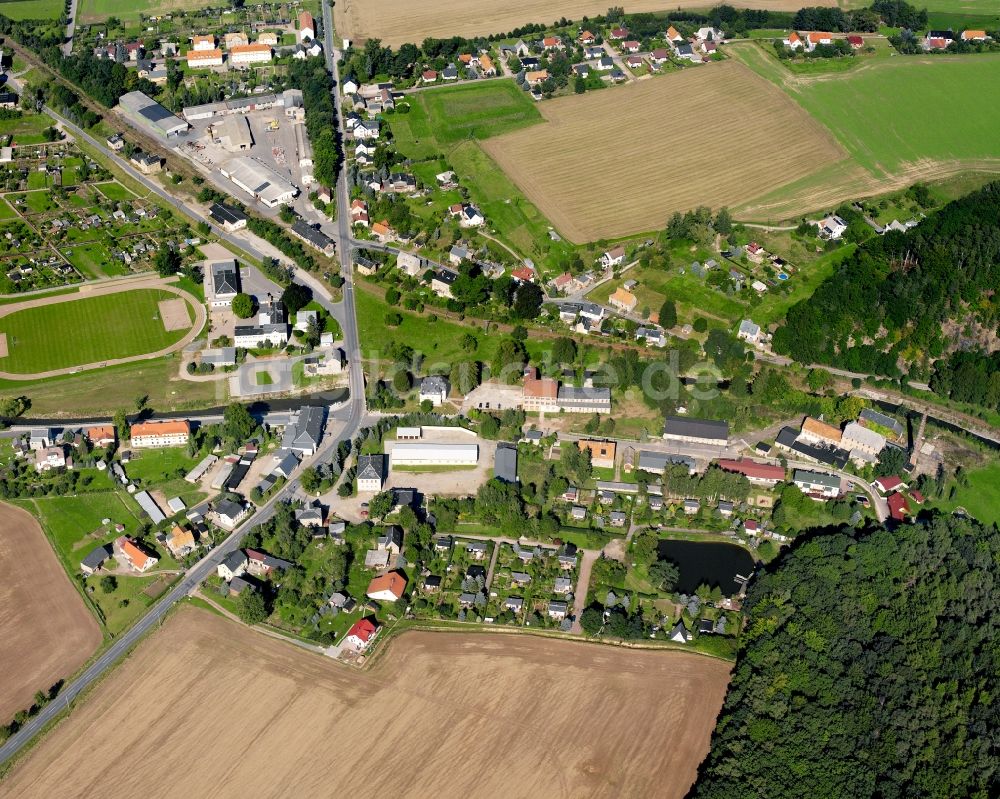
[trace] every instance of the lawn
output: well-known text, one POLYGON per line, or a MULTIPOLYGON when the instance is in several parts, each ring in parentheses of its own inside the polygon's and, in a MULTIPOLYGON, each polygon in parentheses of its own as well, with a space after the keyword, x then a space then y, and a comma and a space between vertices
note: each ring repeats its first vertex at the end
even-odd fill
MULTIPOLYGON (((50 117, 42 114, 26 113, 15 119, 0 120, 0 136, 12 135, 15 143, 24 145, 41 143, 45 141, 43 131, 52 125, 53 121, 50 117)), ((0 4, 0 9, 8 9, 11 4, 0 4)), ((7 11, 0 11, 1 14, 7 11)))
POLYGON ((193 458, 188 456, 186 447, 167 447, 161 449, 147 450, 134 454, 133 459, 126 466, 126 471, 130 479, 138 482, 144 486, 157 486, 165 482, 181 478, 197 464, 200 458, 193 458))
POLYGON ((135 195, 131 191, 121 184, 116 181, 111 182, 95 184, 97 189, 105 196, 109 199, 119 201, 130 200, 135 199, 135 195))
POLYGON ((72 574, 78 571, 80 561, 97 545, 111 541, 116 537, 113 526, 103 528, 101 520, 108 518, 113 523, 120 523, 125 526, 127 534, 134 534, 139 524, 136 509, 132 500, 122 493, 111 490, 110 479, 105 476, 110 489, 105 492, 20 500, 16 503, 38 518, 48 534, 56 552, 72 574), (89 538, 95 531, 99 534, 89 538))
POLYGON ((14 218, 16 214, 11 206, 0 196, 0 220, 14 218))
POLYGON ((362 357, 367 360, 381 358, 389 342, 405 343, 424 355, 426 363, 441 361, 449 363, 474 359, 489 362, 493 358, 498 341, 498 336, 488 336, 482 331, 443 320, 430 321, 427 316, 396 309, 404 319, 398 327, 389 327, 383 322, 389 307, 382 299, 367 291, 363 284, 358 284, 355 298, 362 357), (477 351, 469 353, 461 349, 458 342, 465 333, 471 333, 478 338, 477 351))
POLYGON ((63 250, 61 254, 86 278, 99 278, 125 274, 125 268, 119 261, 115 260, 111 253, 103 244, 94 242, 83 244, 78 244, 63 250))
POLYGON ((59 0, 14 0, 14 2, 6 2, 0 3, 0 13, 14 20, 39 19, 58 19, 64 11, 65 4, 59 0))
POLYGON ((958 507, 964 507, 969 514, 986 524, 1000 523, 1000 463, 994 463, 984 468, 967 472, 968 486, 957 485, 954 497, 934 503, 945 510, 952 510, 958 507))
MULTIPOLYGON (((47 190, 38 190, 36 191, 29 191, 24 193, 8 195, 8 198, 15 201, 24 199, 25 203, 22 209, 22 213, 43 213, 59 207, 47 190)), ((37 173, 30 173, 29 178, 36 176, 36 175, 44 179, 44 175, 37 173)), ((31 185, 30 179, 28 184, 31 185)))
POLYGON ((100 586, 101 575, 86 578, 85 583, 88 589, 93 589, 90 598, 99 607, 106 629, 112 636, 116 636, 128 628, 153 601, 143 592, 161 578, 157 576, 133 576, 115 575, 117 589, 110 594, 104 592, 100 586))
POLYGON ((166 331, 160 319, 157 302, 166 299, 173 299, 176 295, 157 289, 136 289, 127 292, 73 300, 17 311, 0 319, 0 332, 6 333, 9 356, 0 360, 0 370, 16 373, 32 373, 69 367, 154 352, 165 348, 183 338, 188 330, 166 331))

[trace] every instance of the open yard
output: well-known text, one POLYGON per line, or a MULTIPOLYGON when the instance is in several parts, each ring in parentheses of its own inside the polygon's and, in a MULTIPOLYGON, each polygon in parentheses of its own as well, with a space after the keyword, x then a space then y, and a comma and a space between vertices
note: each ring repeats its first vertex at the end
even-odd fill
POLYGON ((0 371, 16 374, 32 374, 157 352, 175 344, 187 336, 188 330, 167 330, 161 315, 159 302, 177 297, 163 288, 135 288, 125 291, 94 296, 70 295, 56 298, 31 307, 8 306, 0 310, 0 334, 5 340, 7 355, 0 359, 0 371))
POLYGON ((562 234, 577 242, 634 234, 662 227, 671 213, 701 205, 733 207, 844 157, 844 152, 829 133, 778 89, 739 63, 725 62, 683 71, 655 80, 639 82, 615 90, 553 100, 539 105, 547 124, 488 139, 481 144, 532 202, 536 204, 562 234))
POLYGON ((205 611, 184 607, 150 638, 7 777, 5 797, 85 796, 97 790, 105 797, 201 796, 210 784, 212 796, 279 795, 316 796, 335 791, 346 796, 424 796, 617 797, 683 797, 704 754, 728 683, 729 664, 683 652, 628 651, 524 636, 410 632, 399 638, 371 671, 356 672, 251 631, 205 611), (392 762, 369 768, 373 746, 392 755, 392 762), (268 763, 265 769, 233 768, 234 760, 268 763), (192 759, 192 751, 212 754, 192 759))
POLYGON ((64 11, 64 3, 59 0, 14 0, 10 2, 0 2, 0 13, 14 20, 35 19, 39 20, 58 19, 64 11))
MULTIPOLYGON (((337 36, 360 40, 379 37, 383 44, 395 46, 406 42, 421 43, 426 37, 445 38, 453 36, 469 37, 507 32, 528 23, 549 24, 562 17, 578 20, 582 17, 603 14, 608 10, 608 0, 512 0, 488 7, 470 0, 423 0, 339 0, 334 7, 337 36)), ((632 0, 624 6, 629 13, 664 11, 668 8, 706 8, 709 4, 701 0, 632 0)), ((746 4, 759 9, 796 11, 800 6, 799 0, 755 0, 746 4)), ((814 5, 835 6, 835 0, 818 0, 814 5)), ((96 2, 120 2, 120 0, 96 0, 96 2)))
POLYGON ((741 218, 764 221, 790 218, 807 211, 832 207, 844 200, 889 192, 917 182, 945 179, 970 170, 1000 172, 1000 155, 992 144, 1000 118, 1000 109, 994 104, 982 104, 982 98, 1000 93, 1000 56, 989 54, 970 56, 911 56, 876 59, 865 65, 836 74, 798 75, 790 72, 764 48, 754 44, 736 44, 730 49, 743 63, 778 86, 827 129, 845 149, 847 157, 837 164, 827 164, 820 169, 798 171, 796 180, 733 208, 741 218), (945 105, 952 111, 946 115, 927 114, 925 109, 945 105))
POLYGON ((85 606, 82 598, 70 582, 38 523, 24 510, 5 504, 0 504, 0 617, 0 675, 0 723, 7 724, 15 712, 29 708, 37 691, 48 691, 54 683, 71 675, 90 657, 102 640, 100 628, 85 606))

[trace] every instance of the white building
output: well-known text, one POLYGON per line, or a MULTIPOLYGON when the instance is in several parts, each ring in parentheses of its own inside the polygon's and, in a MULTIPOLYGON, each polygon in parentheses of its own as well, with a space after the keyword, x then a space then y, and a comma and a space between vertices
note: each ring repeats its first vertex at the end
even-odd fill
POLYGON ((209 48, 200 50, 191 50, 187 52, 186 57, 187 65, 189 69, 195 69, 215 67, 221 67, 223 63, 223 54, 221 50, 209 48))
POLYGON ((819 222, 819 232, 821 237, 833 240, 839 240, 847 229, 848 225, 843 219, 836 215, 832 215, 823 219, 819 222))
POLYGON ((386 465, 384 455, 359 455, 357 466, 357 482, 358 492, 371 492, 376 493, 382 490, 386 475, 386 465))
POLYGON ((244 191, 269 208, 274 208, 290 202, 298 194, 298 189, 260 161, 248 156, 240 156, 233 159, 224 167, 220 167, 220 172, 244 191))
POLYGON ((136 449, 181 446, 187 444, 190 434, 190 423, 186 420, 167 420, 165 421, 150 421, 136 424, 131 427, 131 446, 136 449))
POLYGON ((793 475, 793 483, 805 493, 815 497, 826 499, 839 497, 841 490, 841 481, 838 476, 820 472, 796 469, 793 475))
POLYGON ((874 463, 886 445, 886 440, 884 436, 876 431, 861 425, 856 422, 851 422, 844 428, 840 446, 849 451, 851 459, 861 465, 868 463, 874 463))
POLYGON ((438 406, 447 400, 449 389, 449 385, 447 379, 439 375, 432 375, 426 377, 421 381, 419 391, 419 401, 422 402, 426 400, 430 401, 434 406, 438 406))
POLYGON ((390 455, 390 461, 393 466, 435 466, 440 465, 463 466, 475 466, 478 462, 478 445, 472 444, 459 444, 418 442, 420 443, 396 443, 392 448, 390 455))
POLYGON ((229 52, 230 64, 234 66, 243 66, 255 63, 269 63, 272 59, 272 50, 270 46, 257 43, 245 45, 233 47, 229 52))

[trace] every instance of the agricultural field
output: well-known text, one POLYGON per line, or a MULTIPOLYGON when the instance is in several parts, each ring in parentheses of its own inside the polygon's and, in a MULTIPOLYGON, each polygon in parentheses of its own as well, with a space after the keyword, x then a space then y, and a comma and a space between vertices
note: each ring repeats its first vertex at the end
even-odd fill
MULTIPOLYGON (((608 8, 607 0, 512 0, 490 8, 485 13, 482 5, 471 0, 427 0, 417 3, 410 0, 343 0, 334 6, 334 22, 338 36, 360 41, 378 37, 383 44, 395 47, 406 42, 419 43, 428 37, 447 38, 454 36, 470 37, 502 33, 529 23, 549 23, 562 17, 573 19, 604 14, 608 8)), ((686 8, 703 9, 707 7, 705 0, 633 0, 625 5, 629 13, 664 11, 668 8, 686 8)), ((802 5, 796 0, 753 0, 752 7, 761 9, 795 11, 802 5)), ((814 5, 836 6, 836 0, 819 0, 814 5)))
POLYGON ((161 304, 178 299, 176 294, 157 288, 137 288, 123 292, 81 297, 71 296, 19 309, 15 306, 4 307, 0 325, 6 356, 0 358, 0 370, 16 374, 32 374, 157 352, 176 344, 189 333, 193 312, 187 301, 183 301, 188 318, 183 328, 169 330, 161 304))
POLYGON ((635 234, 663 227, 669 214, 702 205, 733 207, 790 182, 790 176, 806 174, 843 159, 845 153, 829 133, 783 93, 740 64, 731 61, 698 68, 604 92, 551 100, 539 106, 547 125, 513 132, 484 141, 481 145, 529 199, 546 214, 560 233, 577 242, 635 234), (707 114, 705 109, 725 109, 725 113, 707 114))
POLYGON ((418 632, 403 633, 370 671, 352 671, 198 609, 182 608, 101 685, 71 717, 54 730, 6 777, 4 793, 10 799, 65 795, 66 787, 102 785, 101 794, 111 799, 147 792, 150 785, 170 786, 171 795, 199 795, 211 784, 217 796, 323 794, 334 784, 343 795, 455 796, 477 794, 564 797, 683 797, 693 782, 723 700, 730 668, 725 662, 682 652, 627 651, 531 637, 418 632), (372 740, 394 754, 392 768, 357 768, 370 759, 372 740), (267 761, 267 769, 232 769, 233 757, 267 761), (454 750, 462 750, 465 766, 455 767, 454 750), (210 750, 214 756, 191 759, 190 752, 210 750), (197 679, 177 679, 177 674, 198 674, 197 679), (150 738, 149 729, 164 731, 150 738))
POLYGON ((886 193, 920 181, 944 180, 969 171, 1000 172, 1000 157, 990 143, 1000 119, 1000 111, 994 105, 981 103, 984 95, 1000 91, 1000 56, 985 53, 972 56, 910 56, 873 60, 869 66, 831 75, 795 76, 762 47, 752 44, 737 44, 730 49, 738 59, 782 89, 837 139, 849 157, 811 172, 803 172, 796 181, 733 208, 740 218, 764 221, 787 219, 812 210, 831 207, 845 199, 886 193), (943 103, 955 112, 944 116, 924 114, 924 109, 943 103))
POLYGON ((67 577, 38 523, 25 510, 0 503, 0 571, 5 577, 0 583, 0 631, 4 644, 0 649, 0 671, 3 675, 3 687, 0 691, 0 723, 7 724, 15 712, 29 708, 38 690, 47 692, 59 680, 70 677, 90 656, 102 641, 100 628, 86 608, 82 598, 67 577))

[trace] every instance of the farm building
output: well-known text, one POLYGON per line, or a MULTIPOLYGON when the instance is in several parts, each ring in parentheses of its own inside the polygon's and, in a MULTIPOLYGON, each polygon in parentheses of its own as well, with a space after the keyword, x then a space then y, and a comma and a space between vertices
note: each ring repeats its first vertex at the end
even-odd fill
POLYGON ((189 124, 142 92, 134 91, 122 95, 119 100, 119 108, 123 114, 140 128, 161 137, 167 138, 186 133, 189 124))
POLYGON ((421 442, 417 443, 398 443, 394 445, 390 454, 390 460, 393 466, 421 466, 438 465, 475 466, 478 461, 479 450, 478 445, 470 444, 430 443, 421 442))
POLYGON ((674 415, 666 418, 663 436, 664 439, 683 442, 725 446, 728 442, 728 422, 717 420, 695 419, 685 419, 674 415))

